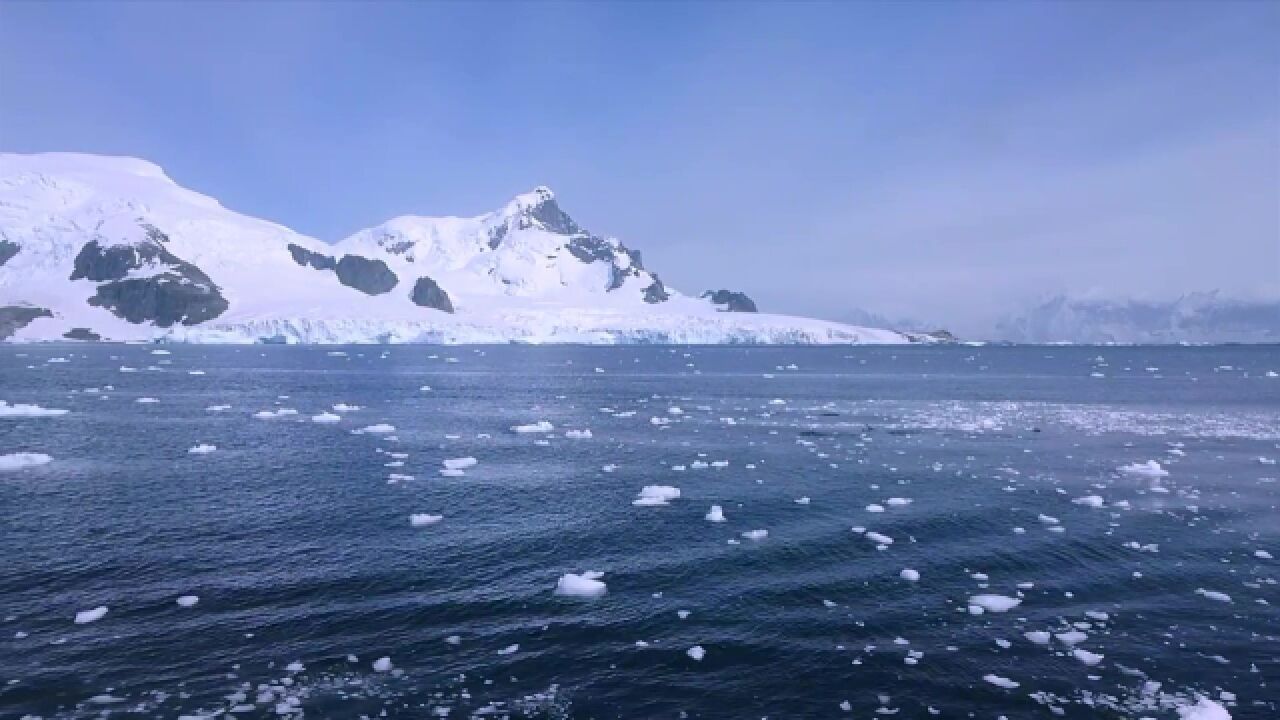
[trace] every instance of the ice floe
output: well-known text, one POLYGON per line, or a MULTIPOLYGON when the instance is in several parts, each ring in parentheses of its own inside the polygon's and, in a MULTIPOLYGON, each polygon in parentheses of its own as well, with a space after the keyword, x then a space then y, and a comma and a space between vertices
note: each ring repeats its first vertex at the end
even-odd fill
POLYGON ((705 650, 701 645, 696 645, 689 648, 686 652, 687 656, 696 661, 702 661, 706 654, 705 650))
POLYGON ((705 519, 710 522, 717 523, 722 523, 726 521, 721 505, 712 505, 706 514, 705 519))
POLYGON ((176 598, 176 604, 184 608, 190 608, 195 606, 200 601, 197 595, 184 595, 176 598))
POLYGON ((522 434, 535 433, 539 433, 546 434, 554 431, 554 425, 548 421, 544 420, 533 423, 511 426, 511 431, 522 434))
POLYGON ((423 513, 410 514, 410 522, 412 527, 422 527, 432 525, 438 523, 443 519, 443 515, 423 513))
POLYGON ((50 417, 68 414, 68 409, 46 408, 36 404, 28 404, 16 403, 12 405, 0 399, 0 417, 50 417))
POLYGON ((555 588, 555 594, 562 596, 592 598, 603 596, 607 591, 606 583, 599 579, 604 576, 604 572, 594 571, 587 571, 580 574, 567 573, 560 577, 555 588))
POLYGON ((80 611, 75 614, 74 620, 75 624, 86 624, 94 622, 104 617, 108 612, 108 606, 98 606, 88 610, 80 611))
POLYGON ((216 445, 202 443, 188 449, 188 454, 208 454, 216 451, 217 449, 216 445))
POLYGON ((1020 683, 1017 682, 1004 677, 993 674, 988 674, 983 676, 983 680, 993 685, 1007 689, 1015 689, 1020 687, 1020 683))
POLYGON ((1007 612, 1021 604, 1021 599, 997 594, 979 594, 968 597, 968 605, 979 607, 988 612, 999 613, 1007 612))
POLYGON ((12 471, 47 464, 52 461, 52 457, 42 453, 21 452, 16 453, 0 455, 0 471, 12 471))
POLYGON ((366 426, 358 429, 352 430, 352 434, 390 434, 396 432, 396 426, 384 423, 379 423, 366 426))
POLYGON ((638 496, 632 504, 636 506, 666 506, 671 500, 681 497, 680 489, 672 486, 660 485, 649 485, 642 488, 638 496))
POLYGON ((1124 474, 1153 478, 1165 477, 1169 475, 1168 471, 1163 468, 1160 463, 1154 460, 1150 460, 1140 463, 1135 463, 1119 466, 1118 471, 1124 474))
POLYGON ((340 422, 342 419, 340 415, 328 412, 322 412, 312 416, 310 420, 314 423, 323 424, 330 424, 340 422))

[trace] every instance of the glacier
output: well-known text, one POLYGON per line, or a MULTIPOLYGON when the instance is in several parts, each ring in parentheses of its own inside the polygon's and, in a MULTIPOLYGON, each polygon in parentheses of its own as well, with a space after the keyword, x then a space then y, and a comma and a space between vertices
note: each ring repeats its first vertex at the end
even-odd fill
POLYGON ((414 343, 897 344, 924 339, 890 330, 759 312, 746 294, 720 288, 687 295, 665 284, 636 251, 618 240, 588 232, 560 208, 555 192, 545 186, 517 196, 497 210, 474 217, 400 216, 332 243, 303 235, 284 226, 231 211, 212 198, 178 185, 157 165, 140 159, 68 153, 16 154, 0 154, 0 339, 12 342, 80 340, 204 343, 414 343))

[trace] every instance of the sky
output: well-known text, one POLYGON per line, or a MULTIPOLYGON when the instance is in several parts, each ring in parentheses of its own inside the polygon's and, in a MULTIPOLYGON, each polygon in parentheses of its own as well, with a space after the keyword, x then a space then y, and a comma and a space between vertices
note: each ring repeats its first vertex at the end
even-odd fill
POLYGON ((579 224, 643 250, 646 265, 685 293, 723 287, 745 290, 764 310, 842 319, 863 310, 980 335, 1002 317, 1055 293, 1164 298, 1211 288, 1244 296, 1280 294, 1280 2, 1178 2, 853 2, 293 3, 0 2, 0 151, 73 151, 146 157, 182 185, 216 197, 226 206, 331 242, 400 214, 477 215, 544 183, 579 224))

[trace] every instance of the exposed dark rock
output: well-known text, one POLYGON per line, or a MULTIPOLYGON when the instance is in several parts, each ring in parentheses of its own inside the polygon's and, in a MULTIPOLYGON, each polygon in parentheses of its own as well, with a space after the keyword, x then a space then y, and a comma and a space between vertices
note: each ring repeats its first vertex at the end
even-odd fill
POLYGON ((119 317, 134 323, 152 322, 161 327, 168 327, 176 323, 192 325, 214 318, 223 313, 229 307, 218 287, 200 268, 177 257, 161 244, 168 241, 167 236, 153 226, 145 225, 148 240, 132 244, 102 247, 96 240, 86 243, 74 259, 71 280, 84 279, 101 283, 89 301, 90 305, 107 308, 119 317), (127 278, 129 272, 145 266, 155 267, 160 271, 146 278, 127 278))
POLYGON ((654 274, 653 281, 644 291, 644 300, 646 303, 655 304, 663 302, 669 299, 669 293, 660 279, 654 274))
POLYGON ((18 253, 21 247, 15 243, 6 240, 0 239, 0 266, 3 266, 18 253))
POLYGON ((386 294, 398 284, 398 278, 382 260, 372 260, 356 255, 344 255, 337 263, 335 269, 339 282, 369 295, 386 294))
POLYGON ((217 287, 197 268, 198 279, 167 272, 147 278, 133 278, 102 283, 93 297, 89 298, 89 305, 107 308, 119 317, 133 323, 151 322, 160 327, 169 327, 176 323, 190 326, 215 318, 227 310, 228 304, 217 287))
POLYGON ((569 252, 578 260, 587 264, 598 261, 611 262, 614 258, 614 249, 607 241, 595 236, 580 236, 571 238, 567 245, 569 252))
POLYGON ((288 248, 294 261, 298 264, 305 267, 308 266, 318 270, 331 270, 335 269, 337 263, 333 257, 312 251, 290 242, 288 248))
POLYGON ((430 277, 422 276, 416 282, 412 292, 411 299, 414 303, 420 306, 433 308, 450 313, 455 312, 449 295, 430 277))
POLYGON ((45 308, 26 306, 0 306, 0 340, 5 340, 38 317, 53 317, 52 312, 45 308))
POLYGON ((505 224, 488 229, 489 238, 488 245, 491 250, 496 249, 507 235, 509 227, 505 224))
POLYGON ((739 312, 754 313, 758 312, 756 304, 744 293, 722 289, 714 291, 706 291, 700 297, 709 299, 714 305, 723 306, 720 310, 728 312, 739 312))
POLYGON ((71 329, 62 335, 64 338, 72 340, 89 341, 97 341, 101 340, 101 336, 95 332, 88 328, 77 327, 71 329))
MULTIPOLYGON (((525 219, 535 221, 548 231, 563 235, 576 235, 584 232, 578 224, 560 208, 552 195, 544 187, 537 190, 542 200, 526 210, 525 219)), ((522 227, 528 227, 528 224, 522 223, 522 227)))

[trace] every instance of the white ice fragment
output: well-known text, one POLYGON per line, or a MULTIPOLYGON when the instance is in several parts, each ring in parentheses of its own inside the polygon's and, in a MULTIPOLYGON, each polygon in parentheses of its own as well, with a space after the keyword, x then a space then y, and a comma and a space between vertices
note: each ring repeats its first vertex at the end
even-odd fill
POLYGON ((330 424, 339 422, 343 419, 339 415, 328 412, 322 412, 312 416, 310 420, 314 423, 325 424, 330 424))
POLYGON ((1231 715, 1222 705, 1205 696, 1200 696, 1195 705, 1185 705, 1177 708, 1180 720, 1231 720, 1231 715))
POLYGON ((873 513, 881 513, 885 512, 885 508, 881 505, 877 504, 870 504, 865 507, 866 511, 873 513))
POLYGON ((20 470, 20 469, 47 464, 52 461, 52 457, 46 454, 40 453, 21 452, 16 453, 0 455, 0 472, 20 470))
POLYGON ((554 429, 553 424, 546 420, 542 420, 534 423, 512 426, 511 430, 516 433, 520 433, 524 434, 531 433, 551 433, 554 429))
POLYGON ((1149 460, 1144 463, 1135 463, 1118 467, 1119 472, 1126 474, 1152 478, 1156 478, 1168 476, 1168 471, 1162 468, 1159 462, 1153 460, 1149 460))
POLYGON ((375 672, 384 673, 390 672, 392 670, 393 666, 392 662, 389 657, 383 657, 379 658, 372 663, 372 668, 375 672))
POLYGON ((183 608, 188 608, 193 607, 200 601, 197 595, 184 595, 176 598, 176 603, 183 608))
POLYGON ((901 579, 911 582, 917 582, 920 578, 920 573, 916 570, 909 568, 904 568, 899 574, 901 579))
POLYGON ((1100 508, 1104 506, 1105 502, 1101 496, 1095 495, 1091 495, 1073 499, 1073 503, 1093 508, 1100 508))
POLYGON ((1209 599, 1221 602, 1231 603, 1232 601, 1231 597, 1224 593, 1217 591, 1207 590, 1203 588, 1198 588, 1195 592, 1209 599))
POLYGON ((807 505, 811 502, 810 498, 806 496, 803 496, 793 501, 797 504, 803 505, 807 505))
POLYGON ((438 523, 443 519, 443 515, 423 513, 410 514, 410 522, 412 527, 422 527, 432 525, 438 523))
POLYGON ((189 454, 208 454, 216 451, 217 449, 216 445, 202 443, 192 447, 188 451, 189 454))
POLYGON ((519 644, 512 644, 497 651, 496 654, 501 655, 510 655, 518 652, 519 648, 519 644))
POLYGON ((108 606, 99 606, 91 609, 77 612, 74 619, 75 624, 87 624, 99 620, 108 613, 108 606))
POLYGON ((1031 642, 1038 645, 1048 645, 1051 637, 1050 633, 1046 631, 1029 631, 1024 633, 1024 637, 1031 642))
POLYGON ((591 439, 593 436, 590 429, 585 429, 581 430, 569 430, 564 433, 565 437, 569 439, 591 439))
POLYGON ((686 653, 689 657, 696 661, 702 661, 706 653, 704 647, 696 645, 689 648, 686 653))
POLYGON ((594 571, 587 571, 580 574, 567 573, 560 577, 555 588, 555 594, 563 596, 589 598, 594 598, 602 596, 607 593, 607 586, 600 578, 604 577, 604 572, 594 571))
POLYGON ((473 467, 478 463, 477 459, 469 456, 468 457, 452 458, 446 459, 441 462, 446 469, 457 471, 473 467))
POLYGON ((367 426, 352 431, 353 434, 388 434, 396 432, 395 426, 384 423, 380 423, 367 426))
POLYGON ((680 497, 680 489, 672 486, 656 485, 643 486, 638 496, 632 503, 636 506, 664 506, 670 503, 669 501, 680 497))
POLYGON ((1104 659, 1103 655, 1090 652, 1081 648, 1074 648, 1072 651, 1073 656, 1081 662, 1088 666, 1093 666, 1097 665, 1104 659))
POLYGON ((1016 607, 1022 603, 1021 599, 1011 597, 997 594, 979 594, 971 596, 968 600, 969 605, 980 607, 987 611, 995 613, 1001 613, 1006 612, 1016 607))
POLYGON ((757 529, 753 530, 745 531, 740 534, 742 538, 755 541, 759 541, 767 538, 768 534, 768 530, 762 529, 757 529))
POLYGON ((894 543, 893 538, 878 532, 869 531, 863 536, 879 545, 890 545, 894 543))
POLYGON ((726 521, 721 505, 712 505, 706 514, 705 519, 710 522, 717 523, 722 523, 726 521))
POLYGON ((0 400, 0 418, 5 417, 48 417, 66 415, 69 411, 64 409, 50 408, 45 408, 37 404, 15 404, 11 405, 4 401, 0 400))
POLYGON ((1019 687, 1020 683, 1014 681, 1004 677, 992 674, 983 675, 984 680, 989 683, 1005 689, 1014 689, 1019 687))

